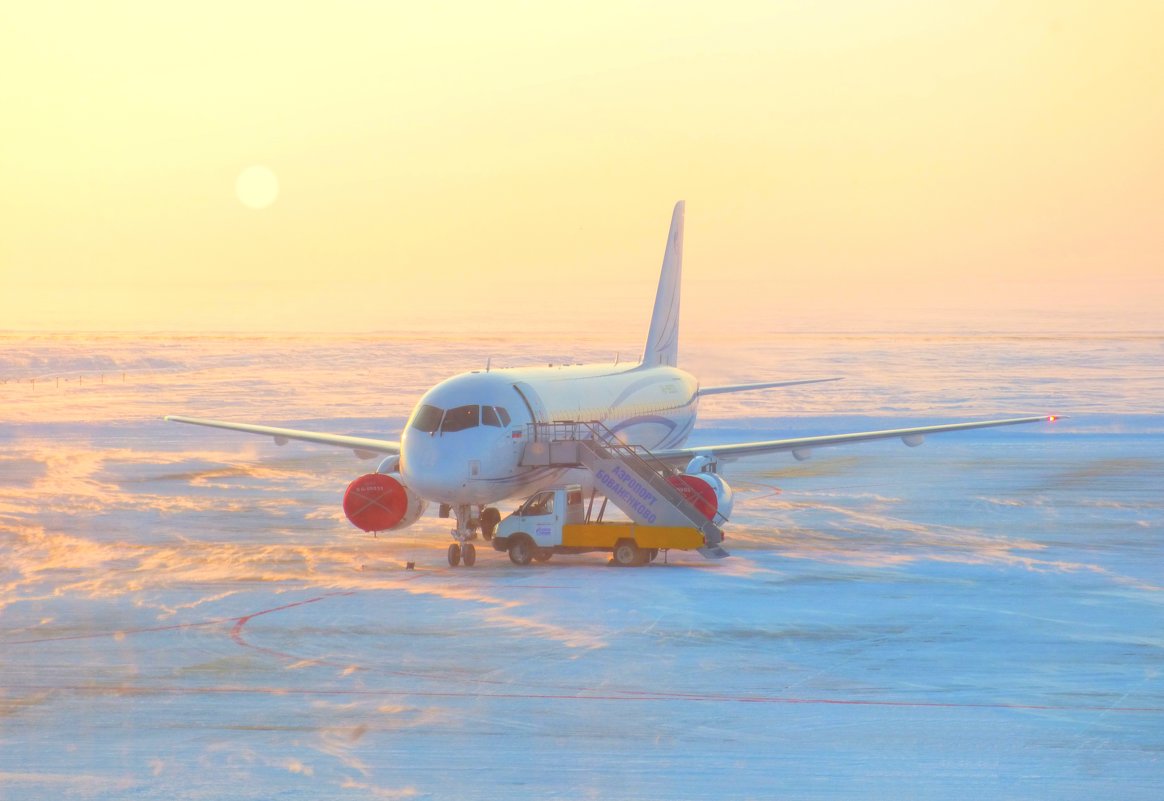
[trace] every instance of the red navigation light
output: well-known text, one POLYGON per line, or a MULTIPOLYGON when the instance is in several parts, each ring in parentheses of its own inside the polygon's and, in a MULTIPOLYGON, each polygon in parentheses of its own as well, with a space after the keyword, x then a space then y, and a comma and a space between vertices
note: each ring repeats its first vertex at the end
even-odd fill
POLYGON ((1048 422, 1054 422, 1057 420, 1057 416, 1053 415, 1051 415, 1047 417, 1048 422))

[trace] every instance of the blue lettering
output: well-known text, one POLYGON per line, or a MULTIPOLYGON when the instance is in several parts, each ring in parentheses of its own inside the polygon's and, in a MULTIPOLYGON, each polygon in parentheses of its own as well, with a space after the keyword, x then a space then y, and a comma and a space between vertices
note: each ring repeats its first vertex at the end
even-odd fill
MULTIPOLYGON (((615 478, 600 469, 596 474, 596 478, 610 491, 613 496, 626 502, 628 506, 643 517, 649 525, 654 523, 658 516, 642 503, 634 498, 632 492, 625 487, 618 484, 615 478)), ((621 471, 625 476, 625 472, 616 467, 614 472, 617 476, 621 471)), ((650 496, 652 504, 655 496, 650 496)))

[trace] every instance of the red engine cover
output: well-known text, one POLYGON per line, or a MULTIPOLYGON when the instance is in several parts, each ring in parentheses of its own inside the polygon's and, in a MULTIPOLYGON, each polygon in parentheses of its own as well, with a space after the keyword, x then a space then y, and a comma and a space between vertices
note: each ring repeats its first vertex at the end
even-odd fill
POLYGON ((689 503, 709 519, 713 518, 718 509, 718 501, 715 490, 706 482, 694 475, 686 474, 679 474, 667 478, 668 483, 677 489, 689 503))
POLYGON ((400 482, 388 475, 374 473, 364 475, 352 481, 345 492, 343 499, 343 509, 351 523, 365 532, 382 531, 389 530, 401 520, 407 512, 408 502, 407 492, 400 482))

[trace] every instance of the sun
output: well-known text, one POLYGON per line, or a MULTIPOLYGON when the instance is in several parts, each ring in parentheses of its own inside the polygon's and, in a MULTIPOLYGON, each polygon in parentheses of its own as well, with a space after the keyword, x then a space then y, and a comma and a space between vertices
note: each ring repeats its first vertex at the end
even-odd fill
POLYGON ((267 208, 274 203, 278 196, 279 190, 278 178, 270 168, 262 165, 252 165, 243 170, 237 178, 235 186, 237 196, 241 203, 250 209, 259 210, 267 208))

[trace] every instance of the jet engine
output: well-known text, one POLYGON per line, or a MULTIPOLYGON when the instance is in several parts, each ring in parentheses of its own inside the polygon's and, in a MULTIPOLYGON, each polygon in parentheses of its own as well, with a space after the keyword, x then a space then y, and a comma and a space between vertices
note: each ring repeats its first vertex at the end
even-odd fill
POLYGON ((674 487, 701 513, 710 519, 728 520, 732 511, 734 500, 733 491, 724 479, 715 472, 702 472, 709 467, 714 467, 714 462, 696 464, 697 459, 704 459, 708 457, 696 457, 688 468, 688 472, 669 477, 667 482, 674 487))
POLYGON ((380 473, 372 473, 358 477, 348 486, 343 498, 343 507, 345 514, 351 523, 365 532, 396 530, 409 526, 422 516, 428 504, 394 477, 380 473))

